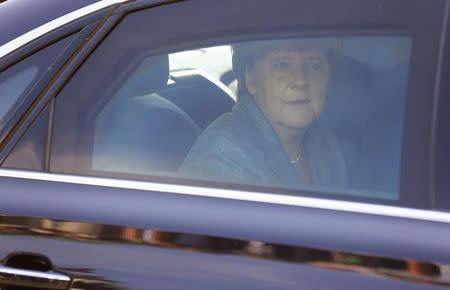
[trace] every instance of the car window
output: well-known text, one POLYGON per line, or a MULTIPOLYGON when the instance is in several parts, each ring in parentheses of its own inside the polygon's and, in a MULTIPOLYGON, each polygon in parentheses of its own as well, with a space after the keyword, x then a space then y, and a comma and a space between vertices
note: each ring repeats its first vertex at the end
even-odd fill
POLYGON ((208 73, 218 79, 220 79, 224 74, 232 69, 230 45, 224 45, 222 46, 216 46, 178 52, 169 54, 169 62, 171 71, 187 69, 198 69, 208 73))
MULTIPOLYGON (((339 15, 330 14, 319 31, 309 28, 309 17, 279 17, 271 15, 276 26, 269 25, 259 13, 250 20, 242 14, 232 23, 227 23, 226 13, 214 10, 208 19, 217 18, 211 27, 198 22, 187 22, 182 30, 168 26, 164 33, 148 35, 148 27, 165 22, 164 12, 185 14, 187 10, 198 6, 182 3, 166 10, 164 6, 129 14, 93 52, 55 99, 55 113, 49 171, 219 187, 257 190, 267 192, 407 205, 417 207, 429 207, 428 172, 429 133, 426 125, 431 121, 432 97, 438 34, 424 33, 423 27, 410 24, 416 20, 400 13, 402 6, 391 2, 391 11, 383 21, 369 6, 359 7, 358 14, 348 14, 341 10, 339 15), (342 16, 348 17, 345 27, 335 27, 333 20, 342 16), (376 27, 355 25, 365 19, 376 27), (389 26, 394 18, 401 25, 389 26), (434 61, 424 61, 428 54, 434 61)), ((289 14, 291 2, 281 2, 279 8, 289 14)))
POLYGON ((2 164, 2 167, 6 168, 21 169, 40 171, 44 170, 45 166, 45 153, 47 141, 47 134, 49 114, 49 106, 47 105, 27 130, 18 142, 2 164))
POLYGON ((34 80, 38 73, 38 69, 36 66, 26 67, 25 69, 10 77, 3 80, 0 85, 0 89, 3 95, 1 99, 2 101, 0 108, 0 115, 5 117, 5 115, 15 102, 23 93, 26 89, 29 84, 34 80))
POLYGON ((68 44, 73 37, 67 37, 31 55, 6 69, 0 73, 0 130, 14 113, 21 103, 37 82, 48 70, 59 54, 68 44))
MULTIPOLYGON (((164 176, 292 189, 329 191, 352 195, 394 200, 398 199, 404 101, 405 101, 411 42, 408 36, 379 36, 375 37, 309 38, 280 39, 233 43, 213 47, 201 48, 131 60, 134 66, 124 78, 116 92, 106 94, 102 102, 86 112, 83 129, 71 133, 86 141, 79 146, 90 160, 85 172, 164 176), (237 77, 237 87, 220 81, 221 77, 232 70, 237 77), (245 77, 252 78, 257 87, 239 92, 245 85, 245 77), (299 146, 288 152, 289 137, 284 134, 294 135, 299 146), (246 66, 244 71, 239 72, 241 65, 246 66), (273 84, 272 74, 279 84, 273 84)), ((55 114, 65 114, 57 109, 55 114)))

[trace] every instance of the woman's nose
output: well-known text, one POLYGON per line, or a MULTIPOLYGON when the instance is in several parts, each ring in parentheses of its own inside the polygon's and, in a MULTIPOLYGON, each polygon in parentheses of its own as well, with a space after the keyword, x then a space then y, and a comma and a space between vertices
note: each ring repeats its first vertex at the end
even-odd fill
POLYGON ((292 75, 292 79, 296 86, 300 87, 298 88, 303 88, 307 86, 308 84, 307 76, 307 72, 305 70, 303 65, 297 65, 295 69, 293 70, 292 75))

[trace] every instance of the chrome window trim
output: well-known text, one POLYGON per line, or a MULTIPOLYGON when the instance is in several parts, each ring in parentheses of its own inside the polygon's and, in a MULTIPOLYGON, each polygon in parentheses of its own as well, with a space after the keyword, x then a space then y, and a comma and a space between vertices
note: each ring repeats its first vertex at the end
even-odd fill
POLYGON ((0 169, 0 177, 6 177, 77 184, 84 185, 101 186, 115 188, 130 189, 161 192, 184 195, 245 201, 284 205, 347 212, 384 216, 450 224, 450 213, 427 210, 415 209, 392 206, 380 205, 357 202, 345 201, 275 194, 215 188, 160 183, 106 178, 70 175, 7 169, 0 169))
POLYGON ((101 1, 91 4, 59 17, 28 32, 8 42, 0 47, 0 59, 5 56, 28 43, 46 34, 59 27, 69 23, 82 17, 95 12, 112 5, 125 2, 130 0, 101 0, 101 1))

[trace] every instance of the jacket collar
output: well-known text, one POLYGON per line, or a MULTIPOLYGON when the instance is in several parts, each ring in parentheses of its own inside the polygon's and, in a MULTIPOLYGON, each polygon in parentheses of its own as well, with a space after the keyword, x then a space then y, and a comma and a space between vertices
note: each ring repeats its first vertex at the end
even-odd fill
POLYGON ((239 100, 233 111, 241 116, 242 118, 247 119, 246 125, 250 126, 247 130, 251 136, 252 140, 260 149, 263 153, 265 163, 272 173, 278 180, 282 181, 284 186, 294 186, 302 183, 301 177, 299 175, 296 168, 293 166, 288 157, 277 134, 267 119, 254 100, 252 96, 246 95, 242 95, 239 100))

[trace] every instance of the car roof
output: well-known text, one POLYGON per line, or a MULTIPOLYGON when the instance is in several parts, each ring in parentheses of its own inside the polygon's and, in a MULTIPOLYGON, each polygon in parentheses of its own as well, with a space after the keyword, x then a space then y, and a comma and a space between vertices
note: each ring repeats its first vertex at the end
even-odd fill
POLYGON ((0 27, 2 27, 2 33, 0 33, 0 46, 40 26, 66 14, 88 5, 98 2, 100 0, 78 0, 74 1, 56 0, 7 0, 3 2, 0 1, 0 27))

